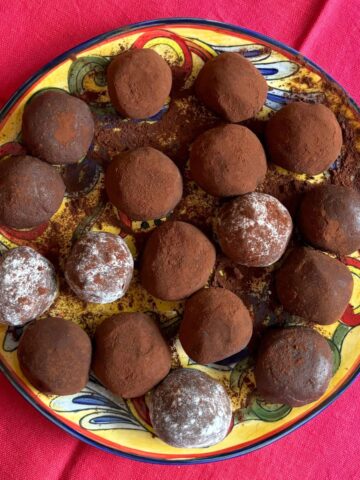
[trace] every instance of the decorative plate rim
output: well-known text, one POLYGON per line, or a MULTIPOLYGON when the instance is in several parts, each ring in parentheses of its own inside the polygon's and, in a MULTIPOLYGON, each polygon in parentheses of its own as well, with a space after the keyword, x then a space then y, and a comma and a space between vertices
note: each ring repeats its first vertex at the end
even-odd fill
MULTIPOLYGON (((45 74, 65 60, 72 54, 80 52, 114 36, 135 30, 148 27, 157 27, 166 25, 179 27, 183 25, 191 26, 216 27, 263 41, 277 48, 281 49, 281 53, 285 52, 304 60, 306 66, 310 66, 315 71, 337 86, 345 95, 352 108, 360 115, 360 108, 354 100, 342 86, 314 62, 296 50, 276 40, 252 30, 228 23, 205 19, 189 17, 171 17, 135 23, 103 33, 79 44, 53 59, 40 69, 19 87, 5 104, 0 111, 0 123, 2 123, 13 106, 26 91, 30 87, 45 74)), ((268 445, 294 431, 312 419, 335 401, 354 381, 360 373, 360 364, 339 388, 322 403, 302 418, 293 424, 263 440, 257 441, 255 444, 243 447, 231 452, 222 454, 212 454, 201 458, 177 460, 158 459, 126 452, 107 446, 84 435, 67 425, 47 411, 42 405, 38 404, 12 375, 10 371, 0 358, 0 370, 9 381, 12 386, 38 411, 53 423, 81 441, 107 452, 126 458, 152 464, 169 465, 187 465, 211 463, 238 457, 257 450, 268 445)))

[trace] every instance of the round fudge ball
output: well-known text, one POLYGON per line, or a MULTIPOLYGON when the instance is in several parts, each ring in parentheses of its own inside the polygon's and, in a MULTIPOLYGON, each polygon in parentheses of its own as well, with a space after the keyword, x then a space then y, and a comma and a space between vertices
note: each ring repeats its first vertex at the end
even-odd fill
POLYGON ((308 104, 300 102, 295 102, 284 107, 273 116, 268 123, 266 130, 266 139, 271 159, 276 164, 290 171, 312 175, 319 174, 331 166, 339 156, 342 145, 342 135, 341 128, 333 112, 322 104, 308 104))
POLYGON ((309 328, 295 327, 272 331, 263 339, 255 365, 255 378, 258 392, 268 403, 285 404, 295 407, 305 405, 319 399, 325 392, 331 379, 333 370, 333 357, 331 349, 326 339, 317 332, 309 328))
POLYGON ((0 160, 0 223, 9 227, 17 229, 25 229, 35 227, 47 222, 58 210, 62 202, 65 191, 65 186, 61 176, 53 167, 36 158, 29 156, 19 156, 17 157, 7 157, 0 160))
POLYGON ((97 328, 95 335, 95 348, 92 366, 95 374, 108 390, 117 395, 126 398, 133 398, 143 395, 162 380, 169 372, 171 365, 171 358, 170 351, 157 325, 153 319, 144 313, 122 313, 107 319, 97 328))
POLYGON ((264 105, 268 91, 266 80, 254 66, 240 54, 231 52, 232 53, 223 53, 212 59, 207 61, 199 73, 194 85, 196 94, 201 101, 208 107, 229 122, 236 123, 250 118, 256 115, 264 105))
POLYGON ((140 273, 141 282, 147 291, 156 297, 165 300, 180 300, 189 296, 205 285, 214 267, 216 258, 214 246, 202 232, 192 225, 184 222, 171 221, 163 224, 152 233, 144 249, 140 273))
POLYGON ((129 249, 123 239, 119 236, 110 233, 102 232, 89 232, 77 241, 70 254, 67 260, 65 268, 65 278, 70 287, 79 298, 86 302, 103 304, 113 302, 123 297, 128 289, 133 273, 133 259, 129 249))
POLYGON ((232 415, 230 401, 223 386, 204 373, 193 369, 178 369, 171 372, 152 394, 149 407, 150 418, 156 435, 165 442, 175 447, 186 448, 198 448, 211 446, 223 440, 226 436, 231 425, 232 415))
POLYGON ((52 304, 57 296, 58 286, 54 268, 48 260, 30 247, 23 246, 15 248, 4 253, 0 258, 0 323, 3 323, 14 326, 20 326, 31 320, 43 314, 52 304))
POLYGON ((334 253, 340 255, 349 255, 360 248, 360 196, 358 192, 352 189, 346 187, 335 185, 323 185, 308 192, 304 197, 300 207, 299 218, 299 225, 301 233, 308 242, 317 247, 334 253))
POLYGON ((241 196, 226 204, 221 208, 215 224, 216 233, 222 250, 229 258, 239 264, 254 267, 261 267, 268 266, 276 262, 283 254, 287 246, 292 230, 292 222, 289 212, 276 198, 266 194, 254 192, 241 196))
POLYGON ((45 394, 64 395, 75 394, 84 388, 88 382, 91 357, 91 340, 82 328, 70 321, 55 317, 48 318, 39 320, 27 327, 21 338, 17 352, 20 367, 24 375, 33 386, 45 394))
POLYGON ((321 252, 308 248, 297 248, 292 251, 276 274, 276 290, 281 303, 289 313, 302 317, 306 320, 325 325, 331 324, 339 320, 346 308, 352 295, 353 283, 352 275, 347 267, 339 261, 321 252))
POLYGON ((253 328, 253 323, 248 310, 239 297, 230 291, 223 288, 208 288, 195 293, 185 304, 185 309, 179 332, 179 338, 184 349, 191 359, 201 364, 213 363, 224 359, 244 349, 251 339, 253 328))
POLYGON ((48 90, 37 94, 25 106, 22 124, 22 135, 27 147, 31 154, 52 164, 71 164, 79 162, 86 154, 91 144, 94 133, 94 121, 89 107, 84 101, 59 90, 48 90))
POLYGON ((115 57, 110 64, 107 71, 107 76, 108 88, 111 101, 116 109, 122 116, 137 119, 145 118, 153 115, 160 111, 170 93, 172 82, 172 73, 170 68, 166 61, 158 54, 154 50, 146 48, 147 49, 132 49, 124 52, 115 57))
POLYGON ((132 219, 139 220, 157 219, 165 216, 174 209, 181 199, 183 186, 180 171, 170 158, 154 148, 148 147, 143 147, 122 154, 115 158, 108 167, 105 178, 105 185, 108 196, 113 205, 132 219))
POLYGON ((244 126, 229 124, 208 130, 197 138, 191 148, 190 161, 191 177, 208 193, 215 196, 234 196, 252 192, 265 178, 267 167, 265 152, 260 142, 254 133, 244 126))

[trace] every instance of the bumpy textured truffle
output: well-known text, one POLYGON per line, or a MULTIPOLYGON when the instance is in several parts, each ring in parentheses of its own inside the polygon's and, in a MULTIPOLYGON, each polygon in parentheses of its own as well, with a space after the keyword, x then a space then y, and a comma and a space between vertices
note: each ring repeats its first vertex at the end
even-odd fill
POLYGON ((141 313, 122 313, 106 320, 97 328, 95 336, 95 348, 92 366, 94 372, 101 382, 111 391, 117 395, 127 398, 137 397, 144 394, 158 383, 168 374, 171 364, 171 358, 170 351, 155 322, 148 315, 141 313))
POLYGON ((168 96, 169 96, 172 84, 172 73, 170 68, 164 59, 152 49, 131 49, 116 56, 109 65, 107 72, 108 87, 110 98, 114 106, 120 114, 126 117, 137 119, 145 118, 153 115, 157 113, 165 103, 168 96))
POLYGON ((340 319, 350 300, 353 287, 352 275, 346 266, 339 261, 321 252, 307 248, 299 248, 293 250, 277 273, 276 278, 276 287, 279 299, 284 307, 289 313, 302 317, 306 320, 325 325, 333 323, 340 319))
POLYGON ((179 169, 168 157, 161 152, 151 147, 144 147, 121 154, 113 160, 107 170, 105 180, 106 190, 110 200, 118 209, 126 214, 131 218, 137 220, 157 219, 166 215, 173 210, 182 197, 182 179, 179 169))
POLYGON ((250 118, 257 114, 264 104, 267 94, 267 84, 265 79, 257 69, 247 60, 238 53, 223 53, 218 56, 206 62, 204 66, 201 70, 195 82, 195 91, 197 95, 204 104, 229 122, 236 123, 250 118))
POLYGON ((340 126, 333 112, 322 104, 308 104, 300 102, 295 102, 284 107, 273 116, 268 123, 266 131, 266 138, 269 151, 272 161, 276 164, 291 171, 313 175, 321 173, 329 167, 339 156, 342 144, 342 134, 340 126))
POLYGON ((333 356, 329 345, 325 338, 314 330, 300 327, 277 330, 270 332, 264 339, 260 348, 255 368, 255 376, 258 393, 267 401, 273 403, 285 404, 295 407, 310 403, 321 397, 325 392, 332 377, 333 365, 333 356))
POLYGON ((232 196, 244 194, 254 191, 258 184, 264 180, 267 169, 265 153, 260 142, 254 133, 244 126, 230 124, 209 130, 196 139, 191 149, 190 164, 191 176, 205 191, 214 196, 232 196))
POLYGON ((21 338, 17 353, 21 370, 32 385, 45 394, 66 395, 75 394, 84 388, 88 380, 91 358, 91 342, 84 330, 70 321, 55 317, 51 317, 34 322, 27 328, 21 338))
POLYGON ((22 127, 23 138, 30 153, 35 156, 52 164, 70 164, 79 162, 86 154, 92 141, 94 133, 94 121, 88 105, 83 101, 60 90, 49 90, 35 95, 26 106, 24 111, 22 127))
POLYGON ((142 285, 154 296, 164 300, 179 300, 187 297, 201 288, 205 285, 215 264, 215 248, 203 233, 195 227, 185 222, 171 221, 163 224, 153 232, 146 244, 142 260, 140 275, 142 285))
POLYGON ((323 185, 310 191, 305 195, 300 207, 299 218, 299 226, 302 234, 308 242, 317 247, 334 253, 340 255, 347 255, 352 253, 360 248, 360 196, 358 192, 349 188, 337 185, 323 185))
POLYGON ((292 220, 286 208, 275 198, 266 194, 254 192, 239 197, 223 206, 220 211, 215 224, 216 231, 221 248, 230 259, 240 264, 255 267, 267 266, 276 262, 284 253, 292 231, 292 220))
POLYGON ((51 166, 43 162, 36 158, 28 156, 20 156, 16 157, 7 157, 0 160, 0 223, 9 227, 20 229, 31 228, 42 224, 46 222, 54 215, 61 205, 65 191, 65 185, 59 173, 51 166))
POLYGON ((253 325, 249 312, 239 297, 230 291, 222 288, 208 288, 195 293, 190 299, 186 301, 184 315, 180 325, 179 338, 186 353, 195 361, 202 364, 213 363, 224 359, 244 349, 249 342, 252 335, 253 325))
POLYGON ((70 254, 67 260, 65 270, 65 277, 69 285, 76 295, 86 302, 100 303, 100 304, 113 302, 123 297, 128 289, 132 277, 133 269, 133 259, 129 249, 122 238, 114 234, 103 232, 89 232, 77 241, 70 254))
POLYGON ((58 291, 57 281, 54 269, 50 262, 36 251, 29 247, 22 246, 5 252, 0 258, 0 323, 4 323, 10 325, 22 325, 31 320, 43 314, 51 305, 54 301, 58 291))
POLYGON ((165 442, 173 446, 183 448, 199 448, 213 445, 224 439, 228 432, 232 417, 230 401, 223 386, 202 372, 191 369, 179 369, 170 373, 162 383, 153 392, 150 403, 150 416, 155 433, 165 442))

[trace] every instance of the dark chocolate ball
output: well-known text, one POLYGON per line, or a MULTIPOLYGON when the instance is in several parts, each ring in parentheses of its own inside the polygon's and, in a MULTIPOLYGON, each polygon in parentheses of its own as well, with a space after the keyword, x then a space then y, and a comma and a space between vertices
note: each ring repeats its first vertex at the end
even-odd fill
POLYGON ((70 164, 79 162, 86 154, 91 144, 94 133, 94 121, 90 109, 86 103, 80 99, 72 96, 63 91, 54 89, 38 93, 25 105, 22 126, 22 135, 27 147, 31 154, 52 164, 70 164))
POLYGON ((201 364, 213 363, 224 359, 244 349, 251 339, 253 328, 253 323, 248 310, 239 297, 230 291, 223 288, 208 288, 195 293, 190 299, 186 301, 184 315, 180 325, 179 338, 184 349, 191 359, 201 364))
POLYGON ((189 296, 205 285, 215 265, 215 248, 205 235, 194 226, 184 222, 176 221, 170 221, 163 224, 152 233, 145 247, 142 260, 140 274, 141 283, 149 293, 163 300, 180 300, 189 296))
POLYGON ((105 178, 105 187, 110 200, 118 209, 126 214, 132 219, 139 220, 158 219, 166 215, 175 208, 182 196, 182 179, 179 169, 168 157, 161 152, 151 147, 143 147, 122 154, 116 157, 108 167, 105 178))
POLYGON ((16 326, 21 325, 42 315, 53 303, 58 293, 58 286, 55 271, 52 265, 47 259, 30 247, 22 246, 10 250, 4 253, 0 258, 0 323, 16 326))
POLYGON ((122 313, 107 319, 97 328, 95 338, 94 355, 92 365, 95 374, 104 385, 108 389, 115 394, 127 398, 131 398, 143 395, 157 384, 168 374, 171 364, 171 358, 170 351, 158 327, 153 319, 144 313, 122 313))
POLYGON ((51 166, 34 157, 26 156, 19 156, 15 157, 6 157, 0 160, 0 223, 9 227, 17 229, 33 228, 46 222, 55 214, 61 205, 65 191, 65 185, 59 173, 51 166))
POLYGON ((266 335, 261 344, 255 367, 255 377, 257 389, 260 395, 269 403, 285 404, 295 407, 305 405, 319 399, 326 391, 333 373, 333 357, 331 349, 326 339, 317 332, 309 328, 295 327, 285 329, 275 330, 266 335))
POLYGON ((205 105, 229 122, 236 123, 250 118, 257 114, 263 106, 266 99, 268 87, 265 79, 252 63, 237 53, 232 52, 228 53, 223 53, 205 63, 198 76, 195 82, 195 90, 196 94, 205 105))
POLYGON ((321 252, 308 248, 297 248, 292 251, 276 274, 276 290, 281 303, 289 313, 302 317, 306 320, 325 325, 331 324, 339 320, 346 308, 352 295, 353 283, 352 275, 347 267, 339 261, 321 252))
POLYGON ((124 52, 115 57, 110 64, 107 71, 107 79, 110 98, 114 106, 119 113, 125 117, 137 119, 147 118, 159 112, 169 96, 172 84, 172 73, 170 67, 164 59, 152 49, 147 48, 143 49, 132 49, 124 52))
POLYGON ((254 192, 241 196, 226 204, 221 208, 215 224, 216 233, 222 250, 229 258, 239 264, 254 267, 261 267, 268 266, 278 261, 286 249, 292 230, 292 222, 289 212, 276 198, 262 193, 254 192))
POLYGON ((65 277, 67 282, 76 295, 84 301, 89 302, 102 304, 114 302, 124 296, 129 286, 133 272, 133 259, 130 251, 125 242, 120 236, 105 232, 89 232, 78 240, 72 250, 66 262, 65 271, 65 277))
POLYGON ((299 102, 294 102, 282 108, 269 120, 266 130, 266 139, 271 159, 276 164, 290 171, 312 175, 319 174, 331 166, 339 156, 342 145, 342 134, 340 126, 333 112, 325 106, 320 104, 310 104, 299 102))
POLYGON ((360 196, 358 192, 349 188, 337 185, 323 185, 308 192, 304 197, 300 207, 299 218, 299 226, 302 234, 308 242, 317 247, 334 253, 340 255, 347 255, 352 253, 360 248, 360 196))
POLYGON ((45 394, 64 395, 75 394, 84 388, 88 382, 91 357, 91 343, 90 339, 84 330, 73 322, 55 317, 48 318, 39 320, 27 327, 21 338, 17 352, 20 367, 24 375, 33 386, 45 394))
POLYGON ((265 153, 260 142, 254 133, 244 126, 229 124, 208 130, 197 138, 191 148, 190 161, 191 176, 205 191, 214 196, 234 196, 252 192, 265 178, 267 167, 265 153))
POLYGON ((151 397, 149 409, 151 421, 155 432, 163 441, 173 446, 183 448, 198 448, 210 446, 220 442, 225 438, 229 430, 232 418, 231 405, 225 389, 222 385, 204 373, 193 369, 177 369, 169 374, 161 384, 156 388, 151 397))

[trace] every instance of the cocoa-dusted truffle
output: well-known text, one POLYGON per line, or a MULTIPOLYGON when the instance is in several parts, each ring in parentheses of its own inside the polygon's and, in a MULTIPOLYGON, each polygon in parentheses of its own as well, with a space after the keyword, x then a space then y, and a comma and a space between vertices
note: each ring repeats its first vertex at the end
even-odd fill
POLYGON ((105 181, 106 190, 110 200, 118 209, 126 214, 132 219, 138 220, 157 219, 166 215, 173 210, 182 197, 182 179, 179 169, 168 157, 161 152, 151 147, 143 147, 119 155, 112 161, 106 172, 105 181))
POLYGON ((259 183, 264 180, 267 169, 265 153, 260 142, 254 133, 244 126, 229 124, 208 130, 197 138, 191 148, 190 163, 191 176, 205 191, 214 196, 233 196, 248 193, 254 191, 259 183))
POLYGON ((352 253, 360 248, 360 196, 358 192, 352 189, 338 185, 323 185, 308 192, 304 197, 300 207, 299 218, 299 226, 302 234, 308 242, 317 247, 334 253, 340 255, 347 255, 352 253))
POLYGON ((302 317, 306 320, 325 325, 331 324, 339 320, 346 308, 352 295, 353 283, 352 275, 346 266, 339 261, 321 252, 308 248, 297 248, 292 251, 276 274, 276 290, 281 303, 289 313, 302 317))
POLYGON ((286 208, 275 198, 267 194, 254 192, 239 197, 223 206, 220 211, 215 224, 216 231, 221 248, 230 259, 240 264, 255 267, 269 266, 277 261, 285 251, 292 231, 292 220, 286 208))
POLYGON ((204 373, 193 369, 177 369, 169 374, 161 384, 156 388, 151 397, 149 409, 151 421, 155 432, 163 441, 173 446, 183 448, 199 448, 214 445, 225 438, 229 430, 232 418, 231 405, 225 389, 222 385, 204 373))
POLYGON ((195 293, 190 299, 186 301, 184 315, 180 325, 179 338, 186 353, 195 361, 202 364, 214 363, 230 356, 244 349, 249 342, 252 335, 253 325, 249 312, 239 297, 230 291, 222 288, 208 288, 195 293))
POLYGON ((153 50, 148 48, 144 49, 132 49, 124 52, 115 57, 110 64, 107 71, 107 79, 110 98, 117 111, 123 116, 136 119, 142 119, 153 115, 160 111, 170 93, 172 82, 172 73, 170 67, 162 57, 153 50))
POLYGON ((295 327, 279 330, 275 330, 266 335, 261 345, 255 367, 255 376, 257 389, 260 395, 269 403, 285 404, 295 407, 310 403, 321 397, 325 392, 331 379, 333 370, 333 356, 328 342, 316 331, 309 328, 295 327))
POLYGON ((38 93, 25 106, 22 125, 22 135, 27 147, 31 154, 52 164, 73 164, 81 160, 86 154, 92 141, 94 133, 94 121, 89 107, 85 102, 62 91, 53 89, 38 93))
POLYGON ((170 221, 163 224, 153 232, 146 244, 142 260, 140 275, 142 285, 154 296, 164 300, 179 300, 189 296, 205 285, 215 263, 215 248, 203 233, 194 226, 184 222, 176 221, 170 221))
POLYGON ((342 145, 342 134, 340 126, 333 112, 322 104, 310 104, 299 102, 295 102, 284 107, 273 116, 268 123, 266 130, 266 140, 271 158, 274 163, 290 171, 312 175, 318 174, 329 168, 339 155, 342 145))
POLYGON ((171 358, 170 351, 154 320, 144 313, 122 313, 107 319, 97 328, 95 335, 95 348, 92 366, 94 372, 101 382, 113 393, 124 398, 131 398, 140 396, 144 394, 158 383, 168 374, 171 364, 171 358))
POLYGON ((195 91, 200 100, 208 107, 229 122, 236 123, 251 118, 259 112, 265 102, 267 94, 267 84, 265 79, 252 63, 247 60, 239 54, 231 52, 232 53, 223 53, 216 57, 206 62, 199 74, 195 82, 195 91))
POLYGON ((51 166, 43 162, 36 158, 28 156, 18 156, 16 157, 6 157, 0 160, 0 223, 9 227, 17 229, 33 228, 46 222, 54 215, 61 205, 65 191, 65 185, 59 173, 51 166))
POLYGON ((131 253, 124 240, 119 236, 105 232, 89 232, 82 237, 77 242, 73 248, 67 260, 65 268, 65 277, 69 285, 76 295, 84 301, 88 302, 104 304, 113 302, 123 297, 128 289, 133 273, 133 259, 131 253))
POLYGON ((33 249, 25 246, 21 246, 5 252, 0 258, 0 323, 16 326, 21 325, 43 314, 51 305, 54 301, 58 291, 58 286, 54 268, 48 260, 33 249))
POLYGON ((36 321, 27 327, 21 338, 17 352, 20 367, 24 375, 33 386, 45 394, 66 395, 75 394, 84 388, 88 381, 91 358, 91 343, 90 339, 84 330, 73 322, 56 317, 50 317, 36 321))

